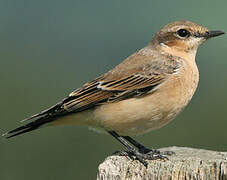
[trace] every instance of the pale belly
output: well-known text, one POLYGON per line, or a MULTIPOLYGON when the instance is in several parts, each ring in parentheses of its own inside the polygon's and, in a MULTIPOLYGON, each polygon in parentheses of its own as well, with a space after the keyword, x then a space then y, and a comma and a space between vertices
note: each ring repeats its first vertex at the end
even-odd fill
MULTIPOLYGON (((99 123, 98 124, 105 129, 109 130, 113 130, 120 134, 121 135, 138 135, 143 134, 152 130, 160 128, 165 125, 176 117, 177 114, 182 110, 181 108, 177 109, 169 109, 169 111, 161 111, 163 110, 153 105, 143 104, 139 104, 142 106, 135 108, 127 107, 128 109, 114 111, 114 115, 109 115, 109 113, 107 113, 100 118, 100 117, 97 118, 99 123)), ((96 117, 99 113, 104 114, 102 111, 107 111, 105 110, 97 110, 100 112, 96 113, 96 117)))
POLYGON ((134 98, 120 102, 115 104, 111 104, 99 107, 94 112, 94 117, 100 126, 108 130, 113 130, 117 132, 121 135, 137 135, 145 133, 150 131, 156 129, 160 128, 168 123, 175 118, 177 114, 181 112, 187 103, 183 102, 179 102, 179 99, 169 98, 165 97, 162 93, 158 94, 152 94, 145 97, 139 98, 134 98))
POLYGON ((160 128, 168 123, 175 118, 178 113, 183 109, 183 107, 175 106, 170 105, 167 109, 161 105, 161 100, 157 100, 151 103, 151 97, 148 96, 144 98, 135 98, 123 101, 119 103, 114 103, 97 107, 96 109, 86 111, 66 116, 53 122, 52 125, 86 125, 99 132, 106 131, 115 131, 121 135, 128 135, 126 136, 134 135, 138 135, 143 134, 152 130, 160 128))

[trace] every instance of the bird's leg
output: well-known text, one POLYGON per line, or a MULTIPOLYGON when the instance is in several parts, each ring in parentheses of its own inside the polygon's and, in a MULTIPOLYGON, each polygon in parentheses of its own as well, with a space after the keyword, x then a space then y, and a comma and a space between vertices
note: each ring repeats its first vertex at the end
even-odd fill
POLYGON ((134 158, 133 158, 133 154, 146 168, 147 166, 147 161, 146 163, 145 159, 139 151, 137 150, 122 137, 118 135, 115 131, 108 131, 109 133, 110 134, 115 138, 127 148, 128 152, 119 153, 121 154, 119 155, 124 155, 124 156, 126 155, 130 157, 132 159, 136 159, 134 158))
POLYGON ((128 136, 123 136, 124 140, 125 139, 136 147, 138 148, 139 152, 140 152, 145 154, 151 151, 156 151, 158 153, 159 152, 160 154, 160 151, 156 150, 149 149, 144 146, 143 145, 136 141, 132 138, 128 136))
POLYGON ((171 155, 176 154, 172 151, 166 151, 160 152, 160 151, 155 149, 151 149, 147 148, 138 142, 136 141, 132 138, 128 136, 123 136, 124 140, 125 139, 136 147, 137 147, 140 153, 145 154, 149 153, 150 154, 168 155, 171 155))
POLYGON ((118 153, 118 155, 128 156, 132 159, 136 159, 140 161, 146 168, 147 166, 147 162, 144 160, 149 160, 164 159, 162 160, 168 159, 167 157, 160 155, 160 151, 159 153, 152 151, 147 150, 148 149, 138 143, 134 140, 130 139, 131 141, 128 142, 125 138, 119 135, 114 131, 109 131, 109 135, 110 134, 120 142, 126 147, 128 151, 126 151, 118 153), (135 149, 131 144, 135 145, 137 147, 138 145, 141 149, 142 148, 146 149, 146 150, 150 153, 140 152, 140 150, 135 149))

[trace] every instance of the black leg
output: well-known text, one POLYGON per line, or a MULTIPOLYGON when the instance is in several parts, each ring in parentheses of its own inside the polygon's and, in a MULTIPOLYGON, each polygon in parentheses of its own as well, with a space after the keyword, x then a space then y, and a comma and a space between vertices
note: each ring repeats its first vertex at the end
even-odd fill
POLYGON ((128 155, 131 159, 133 154, 146 168, 147 166, 147 161, 146 163, 145 159, 141 153, 137 150, 122 137, 118 135, 115 131, 108 131, 109 133, 110 134, 115 138, 126 147, 129 152, 130 153, 125 153, 124 151, 124 155, 128 155))
POLYGON ((136 159, 140 161, 146 168, 148 164, 147 163, 145 160, 153 160, 160 159, 164 160, 169 159, 166 157, 162 155, 171 155, 176 153, 168 151, 162 152, 161 152, 157 150, 151 150, 147 148, 130 137, 128 136, 122 136, 118 135, 115 131, 108 131, 109 135, 110 134, 122 144, 127 148, 127 151, 119 152, 117 153, 118 155, 127 156, 134 160, 136 159), (138 150, 135 148, 136 146, 138 149, 138 150), (133 145, 135 146, 132 146, 133 145))
POLYGON ((130 146, 132 145, 128 143, 123 137, 118 135, 115 131, 109 131, 109 135, 110 134, 114 137, 127 148, 127 150, 135 152, 133 151, 137 151, 136 150, 133 146, 130 146))
POLYGON ((159 152, 156 150, 152 150, 147 148, 138 142, 136 141, 132 138, 128 136, 123 136, 124 140, 125 139, 139 149, 139 152, 143 153, 147 153, 151 151, 156 151, 159 152))
POLYGON ((145 154, 150 153, 151 155, 151 153, 155 154, 166 155, 173 155, 176 154, 172 151, 164 151, 160 152, 160 151, 155 149, 151 149, 147 148, 138 142, 136 141, 132 138, 128 136, 123 136, 124 140, 125 139, 139 149, 139 152, 145 154))

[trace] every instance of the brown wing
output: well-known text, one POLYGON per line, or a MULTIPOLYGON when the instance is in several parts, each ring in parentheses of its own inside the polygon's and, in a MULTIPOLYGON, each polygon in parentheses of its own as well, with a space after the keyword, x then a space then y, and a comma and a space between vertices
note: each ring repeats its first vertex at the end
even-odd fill
POLYGON ((148 77, 143 75, 138 74, 134 74, 123 78, 109 81, 101 80, 97 79, 70 94, 70 96, 65 100, 63 104, 64 108, 68 111, 80 111, 99 104, 104 103, 110 103, 114 101, 117 101, 131 97, 141 95, 151 90, 156 86, 160 84, 164 79, 163 75, 154 74, 148 77))
POLYGON ((86 84, 82 87, 71 93, 68 98, 63 101, 63 107, 66 111, 71 112, 76 112, 87 109, 105 103, 110 103, 129 98, 143 95, 149 92, 157 86, 161 84, 168 76, 176 72, 179 68, 179 64, 175 57, 170 56, 163 58, 163 56, 154 58, 150 57, 145 57, 135 53, 113 69, 104 75, 86 84))

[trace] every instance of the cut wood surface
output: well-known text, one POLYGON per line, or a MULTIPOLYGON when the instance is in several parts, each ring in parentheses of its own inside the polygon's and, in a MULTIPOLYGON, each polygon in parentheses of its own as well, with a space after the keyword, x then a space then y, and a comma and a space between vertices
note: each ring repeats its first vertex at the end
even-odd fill
POLYGON ((201 149, 197 149, 184 147, 170 147, 158 149, 161 151, 174 151, 177 155, 168 156, 169 160, 161 161, 163 160, 151 160, 147 161, 149 166, 146 169, 138 160, 132 160, 127 157, 119 156, 110 156, 106 158, 104 162, 99 165, 98 170, 97 176, 97 180, 141 180, 139 179, 146 180, 227 180, 227 152, 220 152, 201 149))

